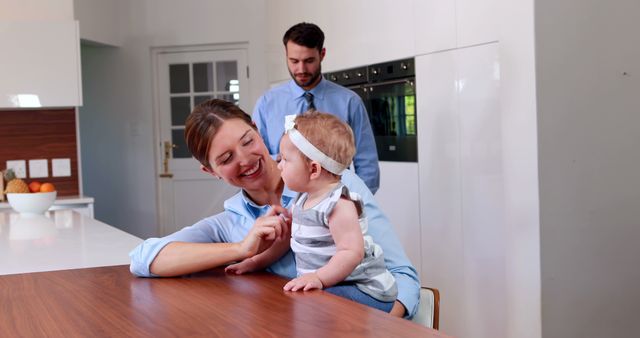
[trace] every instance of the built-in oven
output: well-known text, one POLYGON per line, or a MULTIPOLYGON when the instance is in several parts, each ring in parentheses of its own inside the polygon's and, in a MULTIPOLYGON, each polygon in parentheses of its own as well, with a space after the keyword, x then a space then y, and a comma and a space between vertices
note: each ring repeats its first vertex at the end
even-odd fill
POLYGON ((361 97, 367 109, 374 135, 380 161, 417 162, 417 136, 415 82, 415 74, 414 59, 411 58, 349 69, 324 74, 325 78, 351 89, 361 97))

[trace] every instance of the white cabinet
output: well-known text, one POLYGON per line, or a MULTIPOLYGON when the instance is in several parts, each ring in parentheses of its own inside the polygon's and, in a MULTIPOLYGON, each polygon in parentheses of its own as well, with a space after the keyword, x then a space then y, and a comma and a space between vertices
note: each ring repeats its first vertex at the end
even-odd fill
POLYGON ((2 49, 0 57, 0 108, 72 107, 82 105, 80 66, 79 38, 78 25, 77 21, 18 21, 8 22, 0 22, 0 45, 2 49))
POLYGON ((420 214, 421 226, 421 281, 423 285, 434 285, 442 295, 447 295, 446 302, 447 306, 441 308, 440 319, 440 329, 448 334, 462 336, 461 328, 465 325, 463 318, 454 314, 464 314, 464 271, 463 267, 464 247, 461 209, 462 205, 461 186, 460 129, 456 80, 456 54, 453 50, 416 57, 416 83, 418 138, 420 214))
POLYGON ((503 161, 502 116, 499 97, 500 75, 497 42, 416 57, 419 170, 419 189, 420 203, 422 284, 436 286, 446 298, 446 305, 440 313, 440 329, 453 336, 468 337, 506 337, 504 320, 507 316, 506 265, 509 249, 506 237, 503 161))
POLYGON ((420 204, 418 178, 418 163, 412 162, 391 162, 379 161, 380 171, 380 187, 375 196, 379 205, 394 227, 400 241, 407 255, 420 274, 422 264, 421 257, 420 214, 420 204))
POLYGON ((465 47, 492 42, 500 40, 498 32, 501 12, 498 0, 459 0, 451 1, 429 0, 414 0, 414 7, 415 55, 421 55, 457 48, 465 47))

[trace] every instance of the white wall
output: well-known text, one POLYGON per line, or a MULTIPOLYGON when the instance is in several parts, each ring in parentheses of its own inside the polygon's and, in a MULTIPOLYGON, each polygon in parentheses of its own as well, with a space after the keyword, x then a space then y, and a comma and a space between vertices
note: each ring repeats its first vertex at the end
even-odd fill
POLYGON ((48 0, 0 0, 0 20, 21 21, 53 21, 51 20, 65 21, 74 20, 74 15, 73 0, 58 0, 54 1, 48 0))
POLYGON ((414 55, 414 40, 413 19, 413 0, 380 0, 373 2, 365 0, 342 1, 338 0, 314 1, 270 0, 267 7, 267 34, 266 39, 268 70, 268 78, 271 83, 290 78, 286 66, 282 38, 287 29, 297 23, 304 21, 312 22, 320 26, 325 34, 326 55, 322 65, 323 71, 331 71, 408 57, 414 55))
POLYGON ((640 2, 633 0, 610 2, 567 0, 538 0, 535 7, 536 69, 538 100, 538 132, 539 142, 542 297, 542 331, 544 337, 639 337, 640 271, 639 265, 640 251, 640 111, 640 2))
MULTIPOLYGON (((248 54, 251 69, 250 88, 250 98, 243 107, 246 111, 250 111, 256 99, 267 86, 263 59, 264 51, 264 2, 248 0, 231 2, 195 0, 178 2, 167 0, 149 0, 145 1, 130 1, 119 7, 115 24, 121 25, 122 41, 119 48, 84 45, 82 50, 83 76, 85 104, 80 110, 80 126, 84 193, 96 198, 95 213, 97 218, 140 237, 157 236, 156 173, 154 152, 156 148, 153 135, 153 114, 151 48, 158 47, 196 45, 233 42, 249 42, 248 54)), ((83 11, 78 14, 81 27, 90 26, 96 13, 83 11)))
POLYGON ((75 18, 82 18, 80 25, 81 39, 85 41, 112 46, 121 46, 123 39, 123 27, 121 21, 123 17, 122 12, 126 5, 126 0, 111 0, 107 1, 97 0, 73 0, 75 18))

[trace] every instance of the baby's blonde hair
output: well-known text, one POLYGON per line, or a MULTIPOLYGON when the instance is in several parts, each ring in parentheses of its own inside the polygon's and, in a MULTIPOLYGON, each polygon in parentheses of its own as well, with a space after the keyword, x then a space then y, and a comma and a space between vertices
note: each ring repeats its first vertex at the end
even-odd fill
POLYGON ((354 137, 350 126, 345 123, 335 116, 327 113, 322 113, 314 110, 310 110, 297 116, 295 120, 295 128, 312 144, 326 155, 341 164, 347 167, 351 164, 355 151, 354 137))

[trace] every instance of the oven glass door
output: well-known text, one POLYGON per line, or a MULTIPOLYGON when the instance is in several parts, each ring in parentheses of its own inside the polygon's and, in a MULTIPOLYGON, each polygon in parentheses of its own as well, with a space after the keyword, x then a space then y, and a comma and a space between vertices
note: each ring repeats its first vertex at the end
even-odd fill
POLYGON ((417 141, 415 84, 414 78, 410 78, 391 82, 371 84, 352 88, 363 100, 367 109, 375 138, 380 161, 417 162, 417 141))

